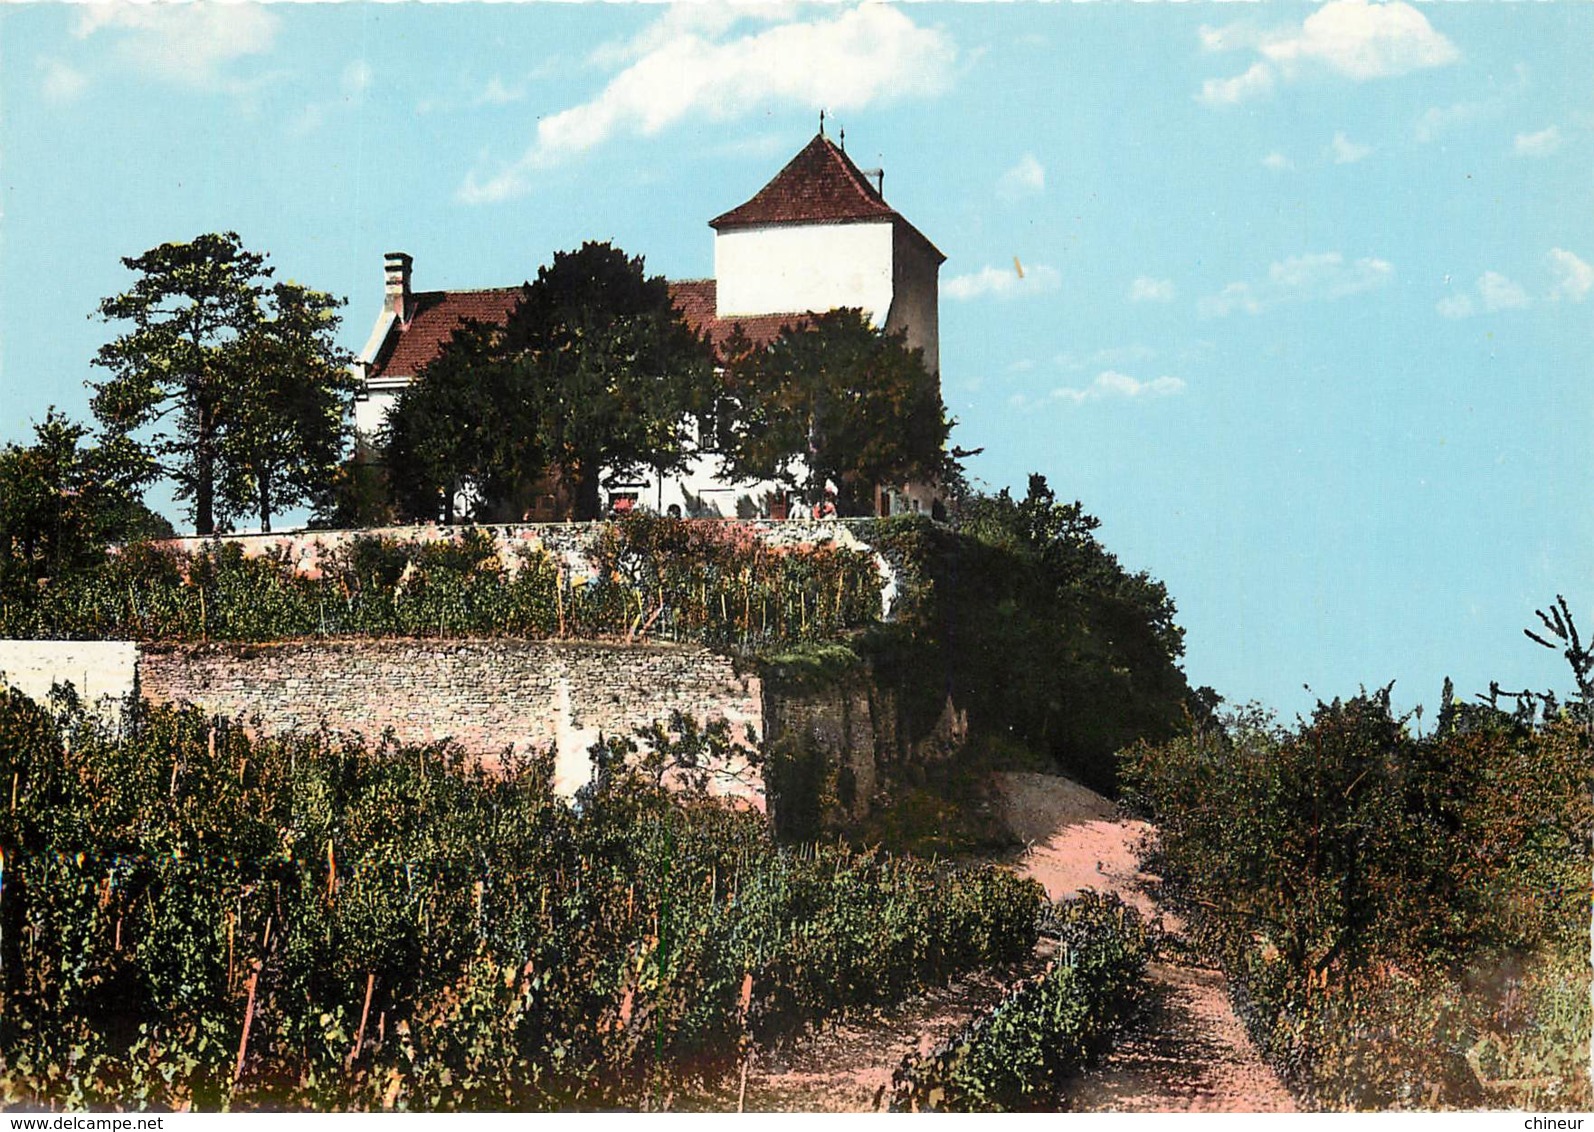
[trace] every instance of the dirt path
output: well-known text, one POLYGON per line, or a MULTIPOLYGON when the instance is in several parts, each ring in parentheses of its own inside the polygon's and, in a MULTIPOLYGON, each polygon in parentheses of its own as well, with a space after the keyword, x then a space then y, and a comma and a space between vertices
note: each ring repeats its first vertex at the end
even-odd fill
MULTIPOLYGON (((1148 967, 1148 1006, 1142 1021, 1109 1057, 1070 1090, 1064 1104, 1075 1111, 1294 1111, 1291 1097, 1259 1057, 1230 1006, 1221 975, 1169 958, 1148 967)), ((758 1054, 748 1073, 746 1107, 749 1111, 866 1112, 883 1108, 893 1072, 907 1053, 930 1048, 1001 999, 1005 986, 1028 971, 987 973, 911 999, 891 1011, 829 1027, 783 1052, 758 1054)), ((1146 878, 1138 872, 1135 846, 1148 828, 1142 823, 1119 820, 1111 803, 1074 782, 1053 776, 1012 773, 997 776, 1002 816, 1014 834, 1029 845, 1017 864, 1021 871, 1041 882, 1054 900, 1088 887, 1117 892, 1150 916, 1156 913, 1146 878)), ((719 1092, 702 1107, 734 1109, 737 1097, 719 1092)))
POLYGON ((912 1052, 926 1052, 971 1019, 995 1006, 1011 982, 1032 971, 1025 970, 996 975, 988 973, 912 998, 894 1010, 828 1028, 782 1053, 759 1055, 749 1073, 746 1110, 768 1112, 866 1112, 883 1110, 888 1102, 892 1076, 902 1059, 912 1052))
MULTIPOLYGON (((1296 1111, 1293 1099, 1260 1057, 1231 1008, 1222 975, 1170 956, 1148 966, 1148 1004, 1141 1022, 1098 1067, 1089 1072, 1068 1091, 1067 1106, 1076 1111, 1296 1111)), ((1149 829, 1144 823, 1116 819, 1109 803, 1074 783, 1038 774, 999 774, 998 785, 1009 827, 1029 844, 1019 868, 1045 886, 1051 899, 1061 899, 1087 887, 1116 892, 1149 916, 1156 913, 1146 877, 1138 871, 1135 847, 1149 829)), ((1164 927, 1176 934, 1182 925, 1165 914, 1164 927)))

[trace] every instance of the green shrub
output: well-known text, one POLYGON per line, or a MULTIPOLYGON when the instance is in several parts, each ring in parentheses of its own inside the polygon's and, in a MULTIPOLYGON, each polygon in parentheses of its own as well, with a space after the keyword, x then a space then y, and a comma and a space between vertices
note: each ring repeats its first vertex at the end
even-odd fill
POLYGON ((1043 974, 1019 984, 990 1012, 978 1018, 929 1053, 906 1057, 894 1075, 891 1109, 899 1111, 990 1112, 1054 1109, 1066 1080, 1094 1062, 1110 1046, 1139 1001, 1151 941, 1139 914, 1114 894, 1088 892, 1047 909, 1046 922, 1059 938, 1060 955, 1043 974))
POLYGON ((1264 1051, 1314 1106, 1355 1109, 1586 1102, 1589 1023, 1587 962, 1589 839, 1594 827, 1594 755, 1587 732, 1565 718, 1537 728, 1491 709, 1446 703, 1434 733, 1416 736, 1392 712, 1386 690, 1319 706, 1311 719, 1288 731, 1255 711, 1159 747, 1142 745, 1125 752, 1122 769, 1130 800, 1158 823, 1157 863, 1167 893, 1187 914, 1194 934, 1236 980, 1243 1013, 1264 1051))

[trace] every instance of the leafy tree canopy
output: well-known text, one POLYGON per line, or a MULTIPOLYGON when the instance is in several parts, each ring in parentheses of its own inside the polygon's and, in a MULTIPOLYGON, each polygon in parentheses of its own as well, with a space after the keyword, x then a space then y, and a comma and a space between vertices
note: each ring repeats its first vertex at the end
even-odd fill
POLYGON ((412 518, 454 522, 459 499, 467 497, 476 509, 504 508, 518 517, 547 466, 540 405, 534 394, 530 369, 517 364, 505 346, 503 327, 467 321, 413 383, 403 391, 388 418, 381 441, 390 471, 390 486, 400 513, 412 518))
POLYGON ((543 437, 549 458, 574 493, 574 518, 595 519, 600 511, 600 474, 623 477, 648 466, 659 475, 684 466, 693 449, 692 416, 708 410, 714 389, 711 353, 673 305, 665 278, 646 275, 644 262, 607 243, 586 242, 574 252, 557 253, 528 288, 527 297, 510 319, 507 336, 510 355, 523 371, 542 410, 543 437))
POLYGON ((1043 477, 1036 475, 1022 501, 1007 491, 963 499, 952 531, 918 519, 895 519, 881 526, 880 545, 909 564, 914 576, 895 622, 880 633, 874 652, 878 671, 897 685, 911 732, 925 733, 943 712, 948 698, 968 715, 970 737, 1001 751, 1021 750, 1053 762, 1092 786, 1109 792, 1116 790, 1115 752, 1138 739, 1163 740, 1215 707, 1216 693, 1190 688, 1179 666, 1183 643, 1174 605, 1162 583, 1143 573, 1129 573, 1095 536, 1100 523, 1077 503, 1059 504, 1043 477))
POLYGON ((906 347, 904 335, 876 329, 859 309, 845 309, 814 316, 784 331, 765 349, 732 346, 727 376, 732 408, 729 435, 723 439, 725 472, 739 479, 775 479, 804 491, 813 501, 823 497, 827 480, 838 485, 837 509, 844 514, 866 512, 875 485, 930 481, 941 472, 950 427, 935 376, 926 369, 921 351, 906 347))
POLYGON ((1174 661, 1183 655, 1183 629, 1176 624, 1176 608, 1165 585, 1144 571, 1129 573, 1095 536, 1101 521, 1085 512, 1081 502, 1061 503, 1043 475, 1030 474, 1024 499, 1015 501, 1006 487, 994 495, 971 495, 959 504, 959 527, 988 544, 1009 547, 1038 563, 1047 581, 1061 593, 1086 594, 1124 604, 1143 622, 1168 660, 1174 661))
POLYGON ((229 512, 257 514, 263 531, 271 530, 271 516, 315 498, 327 487, 339 462, 347 432, 346 409, 359 384, 349 368, 352 356, 335 343, 342 299, 290 282, 276 283, 269 292, 270 304, 239 339, 241 378, 222 435, 222 494, 229 512))
POLYGON ((131 326, 99 350, 94 362, 112 374, 107 380, 93 384, 92 410, 109 437, 135 438, 164 475, 176 481, 178 498, 188 500, 197 533, 209 535, 233 514, 254 509, 266 526, 274 512, 301 501, 330 474, 343 439, 341 398, 347 394, 346 356, 334 346, 337 300, 294 284, 267 285, 272 273, 265 256, 246 250, 235 232, 204 234, 187 243, 166 243, 122 262, 138 276, 131 289, 102 301, 98 312, 106 320, 131 326))
POLYGON ((34 426, 34 443, 25 447, 10 443, 0 450, 0 572, 12 580, 61 576, 100 561, 108 544, 132 538, 171 535, 171 527, 143 506, 139 493, 152 471, 136 447, 113 438, 99 448, 81 445, 89 430, 51 408, 43 422, 34 426))

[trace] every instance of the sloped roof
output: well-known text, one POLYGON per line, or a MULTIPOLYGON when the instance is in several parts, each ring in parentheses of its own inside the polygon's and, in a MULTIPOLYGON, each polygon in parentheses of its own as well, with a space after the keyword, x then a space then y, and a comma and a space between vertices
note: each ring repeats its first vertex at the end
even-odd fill
MULTIPOLYGON (((414 313, 407 325, 393 322, 368 371, 368 378, 412 378, 438 355, 453 333, 467 320, 504 325, 525 291, 523 286, 490 289, 417 292, 411 295, 414 313)), ((738 327, 756 345, 764 345, 778 337, 782 329, 802 323, 807 315, 795 312, 723 319, 716 317, 716 280, 710 279, 671 281, 668 286, 673 302, 693 331, 705 334, 717 352, 738 327)))
POLYGON ((750 200, 708 222, 717 231, 791 224, 842 223, 865 221, 889 221, 914 236, 942 263, 946 257, 921 232, 885 202, 879 191, 841 148, 820 133, 750 200))
POLYGON ((409 297, 414 313, 406 324, 394 323, 368 370, 368 377, 412 377, 437 355, 456 329, 468 320, 494 324, 504 324, 524 293, 523 286, 489 289, 415 292, 409 297))
POLYGON ((898 218, 897 214, 844 152, 821 133, 802 149, 780 172, 747 202, 709 221, 711 228, 720 229, 791 223, 839 222, 898 218))
POLYGON ((802 324, 809 317, 803 312, 791 312, 724 318, 717 317, 717 282, 713 279, 670 281, 669 286, 671 297, 687 323, 694 331, 706 335, 717 353, 738 327, 754 346, 765 345, 777 338, 783 329, 802 324))

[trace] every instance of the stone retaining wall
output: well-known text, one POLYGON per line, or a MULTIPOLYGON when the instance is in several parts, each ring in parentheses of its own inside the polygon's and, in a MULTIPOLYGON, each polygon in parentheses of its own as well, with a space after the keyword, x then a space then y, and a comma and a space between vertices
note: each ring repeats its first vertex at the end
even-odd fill
MULTIPOLYGON (((601 736, 628 735, 679 710, 702 722, 725 719, 740 740, 750 725, 757 740, 807 734, 833 763, 846 818, 866 816, 884 764, 900 757, 895 702, 864 673, 823 689, 776 689, 737 669, 732 660, 701 646, 660 643, 363 638, 251 644, 136 644, 132 642, 0 641, 0 678, 36 700, 45 701, 54 682, 72 683, 84 698, 116 713, 135 690, 153 702, 186 702, 268 733, 320 729, 360 733, 373 743, 389 730, 399 742, 450 741, 491 762, 507 750, 554 749, 556 790, 570 796, 591 777, 588 750, 601 736)), ((710 789, 765 806, 763 775, 743 759, 717 773, 710 789)))
MULTIPOLYGON (((322 726, 359 732, 373 741, 390 728, 400 742, 453 741, 469 752, 491 758, 509 749, 556 749, 556 787, 568 796, 589 779, 588 748, 602 735, 626 734, 679 710, 703 722, 725 718, 739 738, 749 723, 760 738, 765 730, 760 680, 738 674, 729 659, 697 646, 544 641, 360 639, 269 644, 147 645, 140 647, 140 680, 143 696, 157 702, 186 701, 270 731, 307 730, 322 726)), ((762 780, 740 763, 715 779, 717 791, 762 800, 762 780)))

